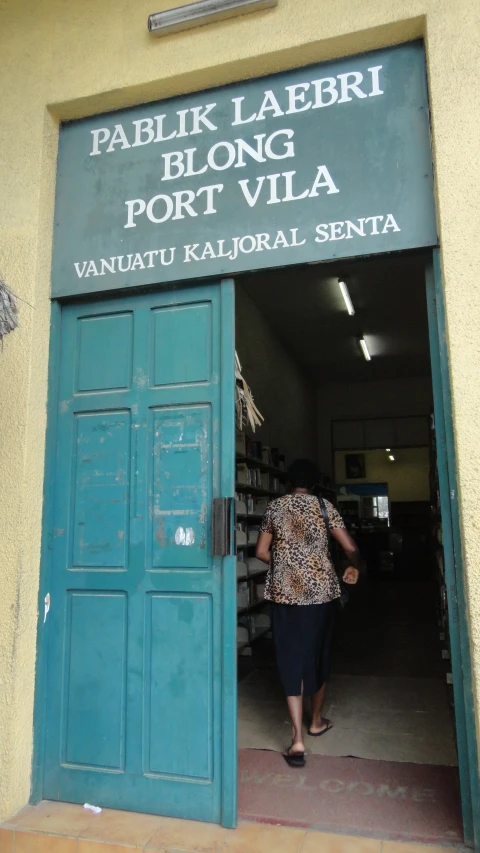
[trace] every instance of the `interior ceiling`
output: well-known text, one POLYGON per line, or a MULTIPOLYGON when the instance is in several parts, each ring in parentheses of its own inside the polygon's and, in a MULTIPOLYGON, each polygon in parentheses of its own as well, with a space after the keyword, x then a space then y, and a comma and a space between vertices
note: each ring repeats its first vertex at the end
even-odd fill
POLYGON ((286 268, 249 274, 236 279, 268 320, 276 335, 297 362, 317 385, 326 382, 356 382, 430 375, 430 364, 425 287, 425 258, 418 254, 381 257, 286 268), (349 316, 338 283, 339 278, 346 281, 355 311, 355 316, 349 316), (358 341, 363 335, 373 359, 369 362, 364 359, 358 341))

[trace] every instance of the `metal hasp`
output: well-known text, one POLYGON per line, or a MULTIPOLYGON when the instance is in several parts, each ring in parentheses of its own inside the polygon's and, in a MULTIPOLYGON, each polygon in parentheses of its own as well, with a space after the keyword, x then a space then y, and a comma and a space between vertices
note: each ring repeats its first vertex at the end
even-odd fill
POLYGON ((232 552, 232 538, 233 498, 214 498, 212 508, 212 552, 213 556, 229 556, 232 552))
POLYGON ((148 31, 156 36, 161 36, 186 29, 207 24, 212 22, 274 7, 278 5, 278 0, 199 0, 193 3, 149 15, 148 22, 148 31))

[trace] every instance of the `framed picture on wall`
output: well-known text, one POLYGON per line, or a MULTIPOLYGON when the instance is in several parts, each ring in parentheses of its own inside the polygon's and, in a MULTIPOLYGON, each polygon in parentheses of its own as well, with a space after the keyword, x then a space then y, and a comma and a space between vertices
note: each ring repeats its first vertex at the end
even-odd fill
POLYGON ((366 473, 365 454, 361 453, 354 454, 345 454, 345 465, 346 479, 366 479, 366 473))

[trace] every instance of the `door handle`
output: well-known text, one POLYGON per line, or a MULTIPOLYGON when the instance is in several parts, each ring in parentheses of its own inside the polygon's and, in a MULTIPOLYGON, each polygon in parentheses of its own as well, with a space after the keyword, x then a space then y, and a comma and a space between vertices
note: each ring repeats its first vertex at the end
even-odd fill
POLYGON ((233 534, 233 526, 234 498, 214 498, 212 508, 212 552, 213 556, 228 556, 232 554, 233 534))

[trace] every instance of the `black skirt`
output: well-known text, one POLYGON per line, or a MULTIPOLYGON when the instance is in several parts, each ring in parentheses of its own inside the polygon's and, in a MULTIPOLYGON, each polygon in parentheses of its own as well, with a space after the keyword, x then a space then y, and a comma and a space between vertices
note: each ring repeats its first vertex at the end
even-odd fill
POLYGON ((334 614, 333 602, 308 605, 271 604, 271 616, 277 666, 281 682, 286 696, 299 696, 302 692, 306 695, 312 695, 318 691, 329 678, 334 614))

